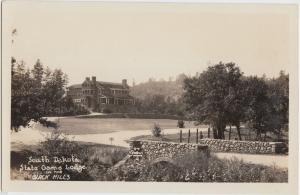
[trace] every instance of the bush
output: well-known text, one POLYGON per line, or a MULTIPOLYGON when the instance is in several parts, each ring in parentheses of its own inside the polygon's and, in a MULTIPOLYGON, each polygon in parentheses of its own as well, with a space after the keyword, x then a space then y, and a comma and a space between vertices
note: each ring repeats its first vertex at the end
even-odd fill
MULTIPOLYGON (((107 180, 107 170, 121 160, 127 155, 128 151, 126 148, 119 147, 113 146, 80 142, 73 141, 68 139, 59 129, 55 129, 46 139, 45 141, 41 142, 38 149, 29 153, 25 151, 11 152, 13 162, 12 167, 12 172, 13 178, 31 179, 30 175, 20 175, 19 171, 14 171, 21 165, 19 164, 26 162, 26 159, 30 156, 37 156, 35 157, 46 156, 49 158, 65 156, 63 157, 69 158, 73 156, 78 158, 82 162, 78 163, 87 167, 87 169, 85 169, 81 172, 74 171, 64 170, 64 173, 70 175, 70 180, 75 181, 84 181, 97 180, 102 181, 107 180)), ((46 164, 49 166, 58 165, 53 162, 51 162, 46 164)), ((72 165, 72 162, 67 162, 63 165, 72 165)))
POLYGON ((108 108, 104 108, 102 111, 104 113, 108 113, 106 114, 112 113, 112 110, 108 108))
POLYGON ((154 123, 154 125, 152 129, 152 132, 153 136, 158 137, 160 137, 162 132, 162 130, 159 124, 158 123, 154 123))
POLYGON ((177 125, 177 127, 182 128, 186 127, 185 126, 185 122, 182 120, 178 120, 177 125))
POLYGON ((128 166, 118 170, 115 177, 123 181, 140 181, 147 182, 151 181, 170 182, 235 182, 233 183, 242 182, 248 183, 251 182, 263 182, 261 183, 272 182, 277 183, 288 182, 288 173, 287 169, 282 169, 271 166, 266 166, 248 163, 242 161, 235 158, 227 159, 219 159, 213 155, 209 156, 203 153, 196 152, 192 152, 173 160, 173 162, 169 162, 163 161, 155 163, 150 162, 146 162, 144 167, 140 168, 137 163, 130 162, 128 166))

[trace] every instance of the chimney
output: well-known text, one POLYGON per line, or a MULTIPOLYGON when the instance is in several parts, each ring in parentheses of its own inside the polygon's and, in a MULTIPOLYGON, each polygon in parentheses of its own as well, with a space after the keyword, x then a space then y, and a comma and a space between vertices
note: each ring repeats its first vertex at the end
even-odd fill
POLYGON ((127 87, 128 85, 127 84, 127 80, 125 79, 123 79, 122 82, 123 87, 127 87))
POLYGON ((88 77, 86 77, 86 81, 90 81, 90 78, 88 77))
POLYGON ((95 83, 96 83, 96 76, 92 76, 92 82, 95 83))

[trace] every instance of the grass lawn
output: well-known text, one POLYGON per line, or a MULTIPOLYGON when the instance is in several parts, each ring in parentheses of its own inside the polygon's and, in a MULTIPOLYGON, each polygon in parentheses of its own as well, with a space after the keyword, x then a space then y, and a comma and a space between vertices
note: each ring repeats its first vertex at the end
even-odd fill
MULTIPOLYGON (((143 119, 121 118, 82 118, 69 117, 65 118, 60 118, 59 123, 60 129, 64 132, 68 134, 76 135, 83 134, 98 134, 109 133, 117 131, 128 130, 136 131, 141 130, 147 130, 152 128, 154 123, 159 123, 163 129, 170 129, 177 128, 177 120, 167 119, 143 119)), ((194 127, 193 122, 186 122, 186 127, 194 127)), ((51 131, 51 128, 40 128, 46 131, 51 131)))

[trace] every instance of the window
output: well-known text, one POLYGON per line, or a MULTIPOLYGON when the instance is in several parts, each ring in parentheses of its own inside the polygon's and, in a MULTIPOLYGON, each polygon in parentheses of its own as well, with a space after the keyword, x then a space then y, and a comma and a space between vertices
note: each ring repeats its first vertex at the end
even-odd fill
POLYGON ((100 98, 101 105, 102 104, 106 104, 106 98, 100 98))

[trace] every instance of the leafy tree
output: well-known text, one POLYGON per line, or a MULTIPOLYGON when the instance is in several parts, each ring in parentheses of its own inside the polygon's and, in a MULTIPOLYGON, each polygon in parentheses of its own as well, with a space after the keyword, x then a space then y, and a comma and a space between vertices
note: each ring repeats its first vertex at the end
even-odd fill
POLYGON ((247 109, 245 114, 246 116, 246 121, 250 124, 249 126, 253 128, 256 132, 257 139, 261 140, 261 134, 267 130, 267 122, 269 121, 270 117, 270 102, 268 98, 267 91, 268 93, 268 87, 264 79, 265 78, 259 78, 255 76, 252 76, 247 78, 245 86, 244 85, 248 104, 247 109))
POLYGON ((220 62, 220 63, 210 67, 205 71, 193 77, 185 79, 184 88, 185 89, 184 98, 188 111, 192 114, 192 118, 202 123, 208 123, 212 125, 214 138, 221 139, 225 139, 224 132, 225 128, 229 121, 228 114, 234 112, 230 108, 233 101, 237 99, 235 91, 240 81, 242 74, 237 66, 233 63, 225 63, 220 62))
POLYGON ((231 127, 232 125, 236 126, 238 137, 240 141, 242 139, 240 129, 241 124, 245 119, 245 114, 247 107, 247 95, 245 89, 246 82, 245 81, 246 77, 240 77, 242 78, 233 83, 231 87, 229 89, 229 93, 225 101, 228 113, 227 112, 228 121, 230 126, 230 130, 229 134, 231 134, 231 127))
POLYGON ((281 71, 278 78, 274 78, 267 81, 268 89, 268 96, 270 103, 270 108, 269 119, 266 124, 268 129, 272 130, 273 134, 274 133, 280 138, 283 129, 287 129, 289 118, 289 76, 282 71, 281 71))
POLYGON ((47 126, 53 126, 55 125, 41 117, 55 115, 53 116, 65 115, 86 114, 87 110, 79 106, 76 106, 71 99, 65 96, 65 87, 67 84, 67 76, 59 69, 52 71, 47 67, 45 70, 39 59, 35 64, 32 70, 26 68, 24 62, 17 62, 15 58, 11 58, 11 73, 12 77, 11 88, 11 129, 18 130, 20 126, 27 126, 31 120, 42 123, 47 126))

